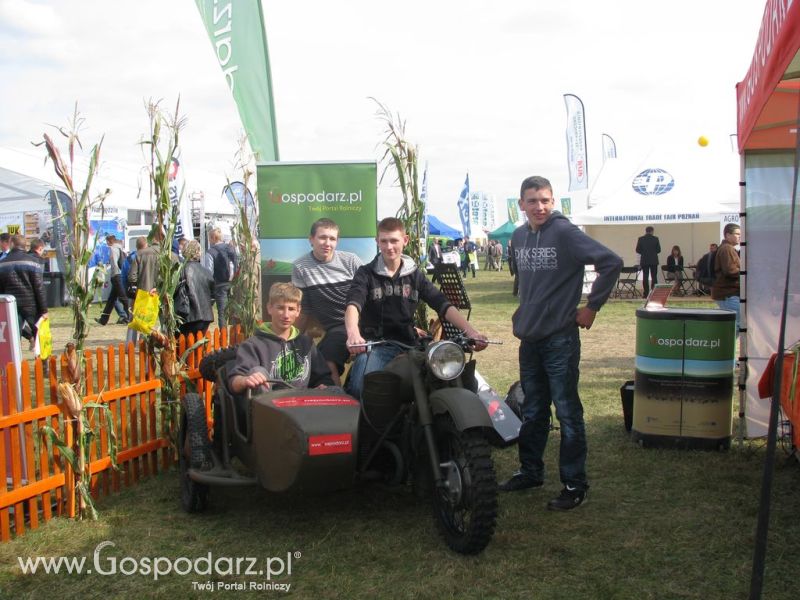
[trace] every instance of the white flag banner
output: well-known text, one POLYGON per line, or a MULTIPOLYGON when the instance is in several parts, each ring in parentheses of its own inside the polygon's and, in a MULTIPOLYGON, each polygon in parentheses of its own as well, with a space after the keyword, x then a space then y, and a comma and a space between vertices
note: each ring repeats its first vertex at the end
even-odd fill
POLYGON ((170 201, 172 206, 178 205, 178 219, 175 229, 174 238, 177 242, 182 236, 189 240, 193 240, 192 213, 191 206, 188 197, 184 192, 184 179, 182 167, 176 151, 173 157, 168 176, 168 189, 170 201))
POLYGON ((582 101, 576 96, 572 94, 564 94, 568 120, 566 129, 568 166, 570 178, 569 191, 588 189, 587 159, 584 108, 582 101))
POLYGON ((609 158, 617 158, 617 152, 615 143, 612 137, 607 134, 602 134, 602 145, 603 163, 609 158))
POLYGON ((464 235, 470 238, 471 234, 470 218, 469 207, 469 177, 467 173, 464 185, 458 200, 458 209, 464 235))

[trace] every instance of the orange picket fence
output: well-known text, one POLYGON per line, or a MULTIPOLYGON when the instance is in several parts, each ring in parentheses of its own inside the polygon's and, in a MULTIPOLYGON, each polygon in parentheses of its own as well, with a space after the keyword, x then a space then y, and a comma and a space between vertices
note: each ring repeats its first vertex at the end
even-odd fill
MULTIPOLYGON (((74 423, 65 407, 57 399, 57 367, 67 368, 64 356, 47 358, 47 369, 41 360, 22 363, 18 374, 14 363, 8 364, 0 379, 0 472, 5 472, 5 485, 0 485, 0 541, 6 541, 58 515, 75 516, 74 474, 68 462, 61 460, 55 447, 50 454, 44 428, 49 425, 70 447, 74 438, 74 423)), ((162 384, 156 374, 154 357, 146 352, 144 344, 130 344, 86 350, 86 395, 83 403, 101 403, 107 406, 112 418, 117 439, 117 470, 113 468, 107 452, 108 432, 105 419, 95 410, 89 409, 89 422, 97 434, 90 447, 91 490, 94 498, 108 495, 169 467, 174 460, 158 409, 157 394, 162 384)), ((228 346, 228 339, 237 337, 238 330, 214 330, 207 343, 193 351, 187 359, 188 377, 210 405, 212 387, 199 375, 198 364, 205 354, 228 346)), ((195 342, 193 335, 178 340, 178 357, 195 342)))

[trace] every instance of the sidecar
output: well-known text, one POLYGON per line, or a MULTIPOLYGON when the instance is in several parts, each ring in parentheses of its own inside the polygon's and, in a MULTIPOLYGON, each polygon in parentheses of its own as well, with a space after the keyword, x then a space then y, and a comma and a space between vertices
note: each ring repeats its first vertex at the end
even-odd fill
POLYGON ((189 512, 201 511, 206 507, 210 486, 260 485, 271 492, 325 492, 352 486, 356 476, 359 420, 360 407, 358 402, 338 388, 318 389, 280 389, 249 395, 234 394, 229 390, 227 373, 235 356, 235 349, 228 349, 205 356, 199 367, 204 378, 215 382, 212 406, 214 420, 213 435, 209 436, 204 398, 196 393, 183 396, 179 439, 182 506, 189 512))

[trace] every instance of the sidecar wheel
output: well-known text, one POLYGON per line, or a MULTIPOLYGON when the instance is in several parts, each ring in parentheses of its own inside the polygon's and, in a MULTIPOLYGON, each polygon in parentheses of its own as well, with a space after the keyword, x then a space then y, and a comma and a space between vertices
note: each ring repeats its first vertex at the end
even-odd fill
POLYGON ((188 468, 209 468, 211 464, 210 444, 208 439, 204 400, 197 394, 188 394, 183 398, 179 436, 179 472, 181 487, 181 505, 186 512, 202 512, 206 507, 208 502, 209 490, 208 486, 196 482, 189 477, 188 468))
POLYGON ((234 345, 226 348, 220 349, 205 355, 201 360, 198 369, 201 375, 205 380, 213 383, 215 381, 217 372, 226 362, 235 359, 238 347, 238 345, 234 345))
POLYGON ((440 463, 449 463, 449 467, 443 467, 443 475, 448 483, 446 488, 434 489, 433 509, 436 523, 448 546, 456 552, 467 555, 480 553, 487 546, 493 535, 496 523, 497 509, 497 483, 489 445, 485 437, 476 431, 458 431, 449 418, 436 419, 436 433, 440 463))

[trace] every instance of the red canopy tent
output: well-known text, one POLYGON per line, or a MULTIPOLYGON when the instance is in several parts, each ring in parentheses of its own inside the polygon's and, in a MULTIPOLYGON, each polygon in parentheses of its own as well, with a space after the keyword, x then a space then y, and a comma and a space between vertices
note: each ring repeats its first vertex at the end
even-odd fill
MULTIPOLYGON (((769 399, 760 400, 757 385, 759 378, 767 369, 770 356, 778 350, 783 293, 786 282, 786 262, 790 252, 795 266, 800 252, 800 236, 791 237, 792 228, 799 230, 797 219, 792 223, 791 212, 798 199, 792 196, 798 173, 794 169, 800 119, 800 0, 768 0, 751 64, 746 76, 737 86, 738 145, 741 156, 742 174, 742 216, 743 232, 741 293, 745 330, 740 337, 741 356, 746 358, 747 374, 746 392, 742 392, 741 407, 747 437, 766 435, 768 422, 769 399)), ((789 346, 800 338, 800 270, 794 267, 789 276, 789 304, 784 346, 789 346)), ((787 416, 794 420, 794 445, 800 448, 800 412, 787 416)))
POLYGON ((738 143, 740 154, 746 150, 763 149, 793 149, 796 144, 796 122, 798 95, 800 91, 800 9, 800 3, 795 0, 769 0, 766 6, 759 35, 751 65, 743 81, 736 85, 737 95, 738 143))

